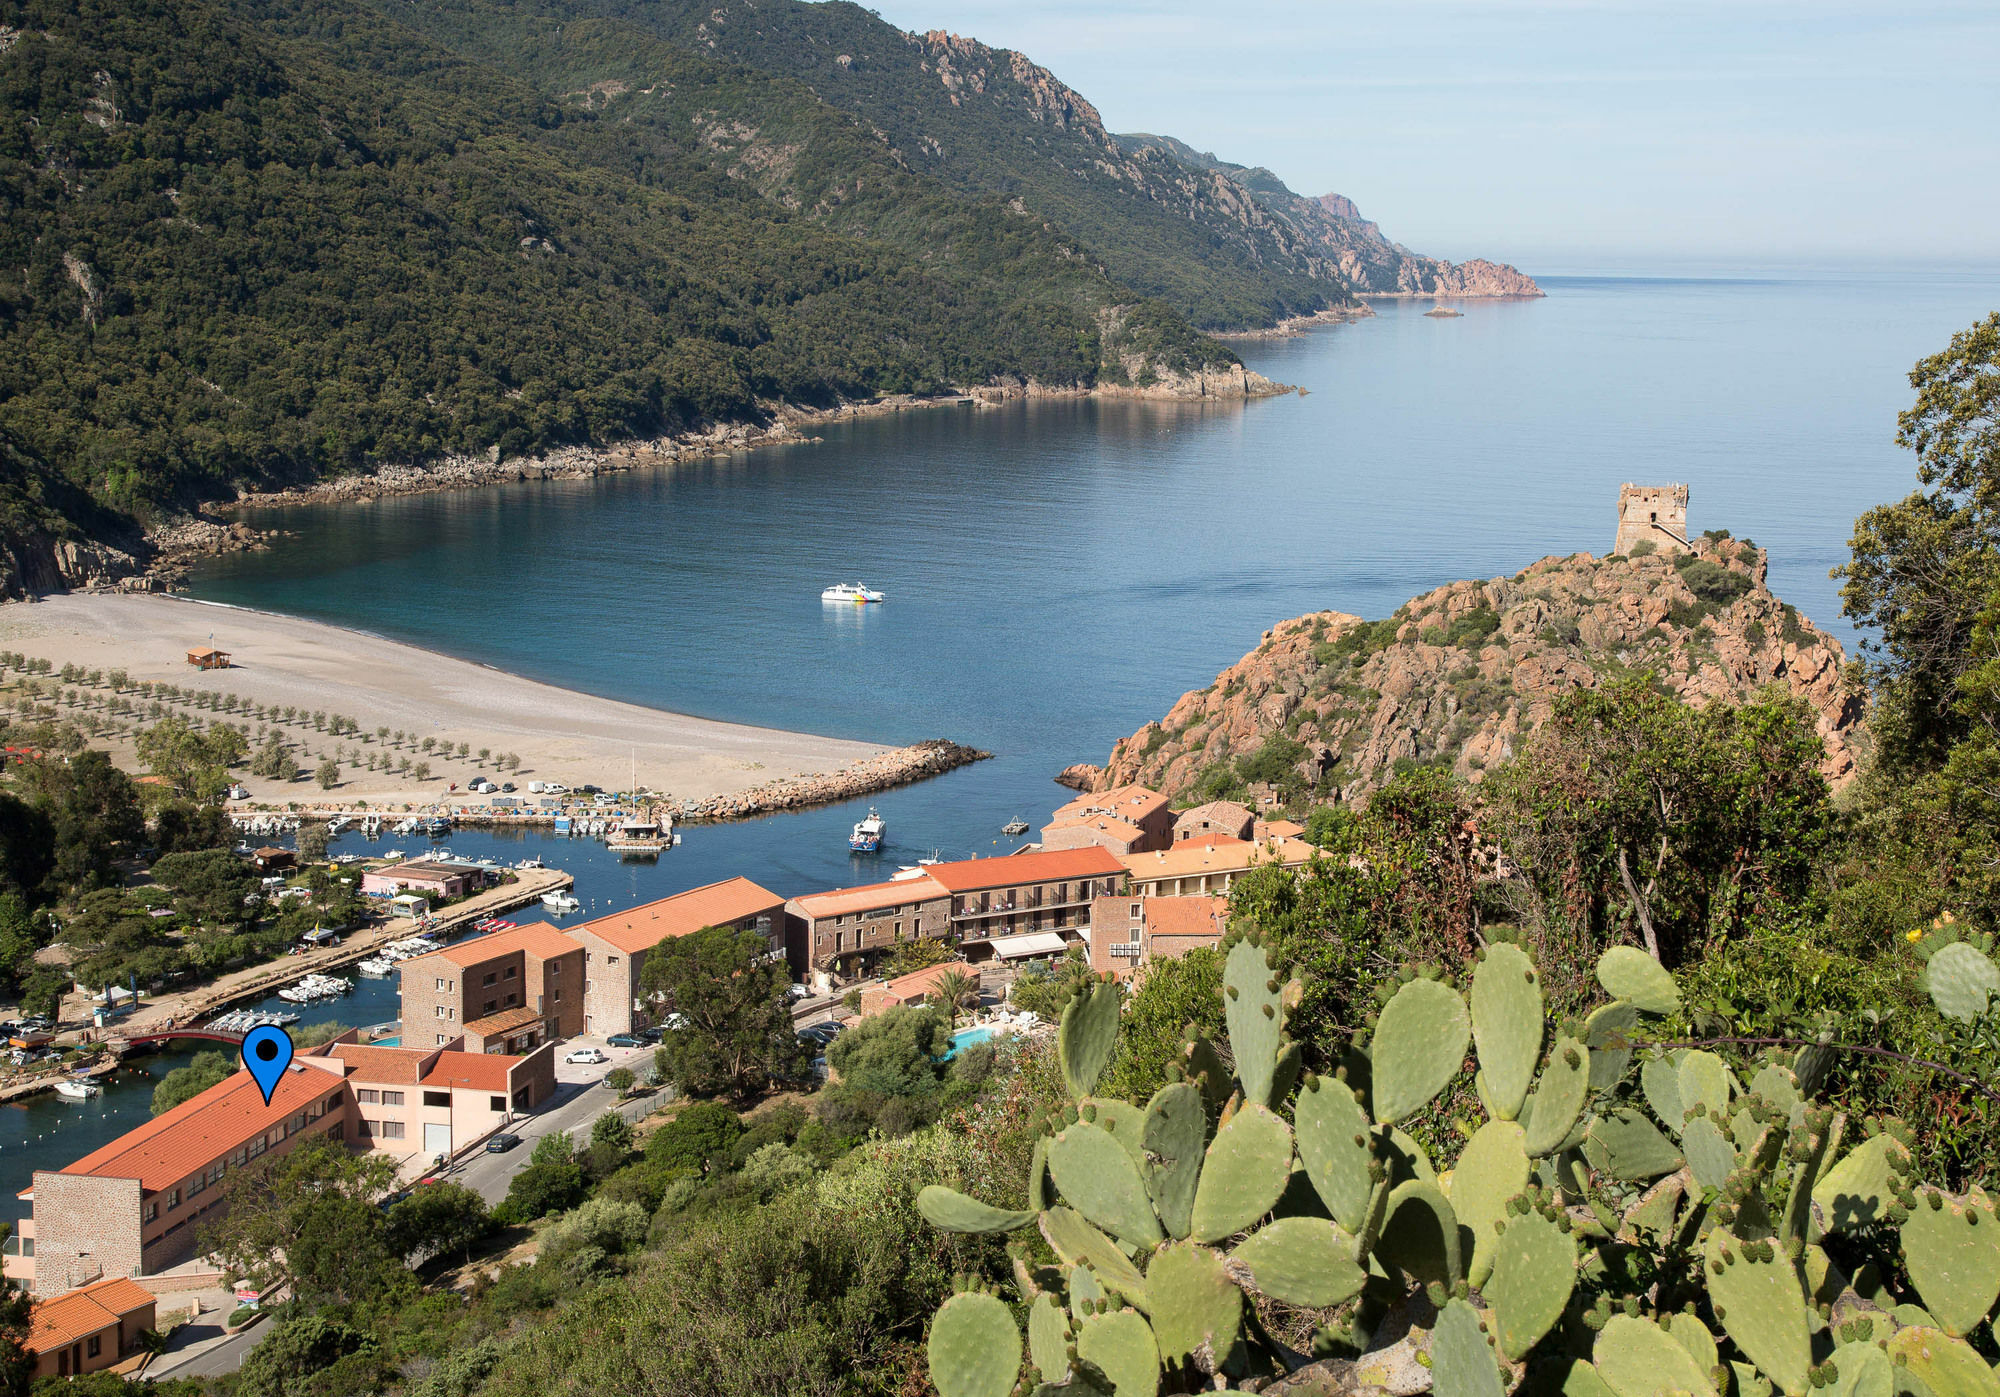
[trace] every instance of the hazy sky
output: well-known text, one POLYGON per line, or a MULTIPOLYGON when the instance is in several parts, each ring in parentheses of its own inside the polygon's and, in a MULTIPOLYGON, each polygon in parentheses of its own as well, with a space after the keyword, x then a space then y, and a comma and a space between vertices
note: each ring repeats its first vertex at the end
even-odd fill
POLYGON ((1239 163, 1268 165, 1300 193, 1344 192, 1395 239, 1435 255, 1491 255, 1547 268, 1637 259, 1814 260, 1900 258, 2000 260, 2000 3, 1850 3, 1845 0, 1683 0, 1661 4, 1600 0, 1374 0, 1229 4, 1206 0, 877 0, 882 17, 906 29, 944 28, 1024 52, 1097 104, 1112 130, 1166 132, 1239 163))

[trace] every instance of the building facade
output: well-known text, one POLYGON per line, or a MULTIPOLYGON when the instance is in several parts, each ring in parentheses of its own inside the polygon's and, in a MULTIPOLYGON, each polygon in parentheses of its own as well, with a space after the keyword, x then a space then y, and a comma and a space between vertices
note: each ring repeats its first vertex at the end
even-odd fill
POLYGON ((58 1294, 103 1278, 156 1274, 193 1257, 198 1228, 223 1201, 225 1175, 268 1153, 283 1153, 319 1137, 353 1148, 393 1154, 405 1176, 418 1173, 439 1154, 454 1154, 545 1102, 556 1089, 552 1046, 524 1059, 465 1053, 455 1041, 443 1050, 359 1046, 351 1031, 320 1050, 298 1056, 276 1083, 268 1104, 247 1071, 240 1072, 58 1171, 36 1171, 31 1188, 20 1195, 34 1207, 21 1232, 35 1243, 31 1263, 24 1256, 9 1274, 30 1280, 36 1295, 58 1294))
POLYGON ((865 1019, 888 1009, 932 1002, 939 983, 950 973, 961 973, 971 978, 974 984, 978 984, 978 971, 965 962, 944 962, 884 982, 863 987, 859 1015, 865 1019))
POLYGON ((1033 958, 1055 953, 1086 938, 1094 899, 1123 891, 1126 864, 1104 847, 1092 845, 1073 849, 1029 851, 1003 857, 933 865, 926 875, 947 892, 950 939, 968 961, 1033 958))
POLYGON ((1613 553, 1629 556, 1635 544, 1651 541, 1663 553, 1676 553, 1688 550, 1687 515, 1689 491, 1685 483, 1658 487, 1643 487, 1627 483, 1621 486, 1618 503, 1619 517, 1613 553))
POLYGON ((1176 843, 1211 835, 1220 835, 1237 839, 1249 839, 1257 823, 1255 815, 1248 807, 1231 801, 1214 801, 1182 811, 1175 819, 1173 834, 1176 843))
POLYGON ((413 892, 435 900, 462 897, 477 889, 481 881, 476 871, 463 866, 427 861, 408 861, 363 872, 360 889, 364 896, 388 897, 400 893, 413 892))
POLYGON ((927 876, 805 895, 787 901, 788 936, 796 972, 802 960, 806 969, 851 977, 865 972, 902 943, 928 937, 942 940, 950 938, 949 896, 944 888, 927 876))
POLYGON ((1213 896, 1185 896, 1146 897, 1124 895, 1097 899, 1093 908, 1089 963, 1094 971, 1130 978, 1141 966, 1156 960, 1178 958, 1196 946, 1217 946, 1227 929, 1228 898, 1213 896))
POLYGON ((1057 809, 1043 828, 1040 843, 1045 851, 1097 846, 1120 855, 1167 847, 1172 842, 1175 822, 1168 798, 1148 788, 1134 783, 1105 792, 1084 794, 1057 809))
POLYGON ((1128 856, 1121 865, 1129 874, 1131 890, 1140 897, 1226 895, 1236 880, 1255 867, 1273 864, 1285 867, 1301 867, 1319 852, 1314 846, 1292 836, 1253 841, 1210 835, 1179 842, 1170 850, 1128 856))
POLYGON ((781 957, 787 953, 786 901, 746 878, 735 877, 565 929, 563 933, 584 949, 584 1032, 596 1036, 627 1033, 650 1022, 639 988, 646 955, 663 941, 716 925, 764 935, 770 954, 781 957))
POLYGON ((403 1045, 440 1047, 462 1037, 470 1051, 499 1053, 530 1051, 542 1044, 572 1037, 585 1032, 585 947, 545 923, 536 923, 470 940, 398 965, 403 1045))

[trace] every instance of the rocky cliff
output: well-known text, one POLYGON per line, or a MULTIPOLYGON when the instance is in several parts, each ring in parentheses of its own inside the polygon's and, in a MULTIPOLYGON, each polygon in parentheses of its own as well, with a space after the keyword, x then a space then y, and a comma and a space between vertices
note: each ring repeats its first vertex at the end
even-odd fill
POLYGON ((1768 685, 1780 684, 1812 705, 1826 750, 1825 773, 1837 785, 1852 776, 1863 701, 1843 680, 1843 648, 1765 587, 1765 555, 1747 542, 1704 537, 1688 555, 1545 558, 1511 577, 1456 582, 1416 598, 1388 619, 1372 623, 1333 610, 1290 620, 1265 633, 1259 646, 1203 689, 1185 694, 1165 717, 1116 744, 1106 768, 1086 777, 1097 789, 1137 780, 1176 797, 1189 794, 1223 766, 1262 768, 1263 778, 1349 800, 1379 785, 1401 761, 1447 761, 1460 776, 1476 782, 1487 768, 1508 760, 1564 692, 1644 670, 1691 702, 1747 698, 1768 685))

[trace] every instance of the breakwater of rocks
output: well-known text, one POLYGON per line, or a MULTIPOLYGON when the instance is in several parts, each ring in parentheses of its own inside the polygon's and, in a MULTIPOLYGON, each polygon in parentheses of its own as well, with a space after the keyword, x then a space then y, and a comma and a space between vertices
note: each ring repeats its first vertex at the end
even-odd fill
POLYGON ((683 802, 672 808, 676 821, 727 821, 839 802, 923 780, 992 757, 991 753, 943 739, 936 739, 878 754, 831 773, 812 773, 767 783, 738 793, 683 802))

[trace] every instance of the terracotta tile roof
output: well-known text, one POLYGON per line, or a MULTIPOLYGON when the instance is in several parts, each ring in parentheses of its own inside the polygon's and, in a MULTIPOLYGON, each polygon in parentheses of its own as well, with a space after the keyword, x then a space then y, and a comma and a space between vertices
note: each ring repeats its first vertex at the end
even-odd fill
POLYGON ((1112 833, 1128 841, 1140 838, 1146 833, 1140 826, 1130 821, 1107 815, 1091 816, 1053 820, 1044 827, 1044 834, 1059 830, 1080 827, 1088 827, 1112 833))
POLYGON ((666 938, 677 937, 710 926, 736 922, 763 913, 776 913, 785 900, 740 875, 568 928, 569 935, 584 930, 631 954, 647 950, 666 938))
POLYGON ((407 971, 415 967, 428 974, 438 961, 446 961, 464 969, 520 950, 545 960, 581 950, 581 946, 546 923, 532 923, 527 925, 478 937, 402 963, 400 969, 407 971))
POLYGON ((248 1072, 240 1070, 222 1082, 56 1172, 110 1178, 136 1178, 144 1191, 156 1191, 176 1184, 338 1089, 341 1080, 322 1067, 298 1063, 278 1081, 268 1107, 248 1072))
POLYGON ((947 896, 947 889, 927 876, 803 895, 792 900, 803 915, 815 919, 920 902, 947 896))
POLYGON ((155 1306, 157 1297, 125 1276, 100 1280, 48 1299, 33 1302, 27 1349, 37 1353, 49 1352, 116 1325, 124 1317, 155 1306))
POLYGON ((1255 821, 1254 837, 1259 840, 1275 838, 1296 838, 1304 835, 1305 827, 1290 819, 1260 820, 1255 821))
POLYGON ((882 991, 891 998, 904 1001, 928 995, 935 989, 939 980, 948 973, 956 972, 977 978, 977 971, 965 962, 943 962, 890 980, 882 986, 882 991))
POLYGON ((454 1087, 505 1094, 508 1089, 508 1073, 510 1068, 523 1060, 517 1056, 448 1051, 438 1054, 437 1060, 420 1081, 421 1086, 439 1089, 454 1087))
POLYGON ((1182 811, 1175 819, 1175 830, 1199 828, 1204 825, 1211 827, 1222 827, 1232 832, 1249 830, 1255 819, 1253 812, 1247 807, 1233 801, 1214 801, 1182 811))
POLYGON ((1256 842, 1217 836, 1207 836, 1177 843, 1172 849, 1124 856, 1120 863, 1139 882, 1217 872, 1241 871, 1257 865, 1276 863, 1291 867, 1309 862, 1319 850, 1299 839, 1281 839, 1256 842))
POLYGON ((542 1013, 528 1006, 519 1006, 469 1022, 464 1025, 465 1032, 483 1037, 490 1037, 541 1022, 544 1017, 542 1013))
POLYGON ((1204 936, 1220 938, 1227 929, 1228 898, 1219 896, 1166 896, 1142 899, 1146 931, 1153 936, 1188 937, 1204 936))
POLYGON ((336 1045, 326 1054, 341 1061, 348 1069, 347 1076, 356 1082, 398 1084, 414 1084, 418 1081, 420 1064, 429 1053, 424 1050, 348 1043, 336 1045))
POLYGON ((1098 877, 1121 874, 1126 867, 1119 857, 1098 845, 1075 849, 1033 851, 993 858, 934 865, 927 870, 930 878, 950 892, 958 893, 1062 879, 1098 877))
POLYGON ((1142 785, 1130 784, 1103 792, 1083 794, 1055 809, 1046 828, 1096 815, 1106 814, 1134 823, 1140 822, 1169 804, 1167 797, 1142 785))

